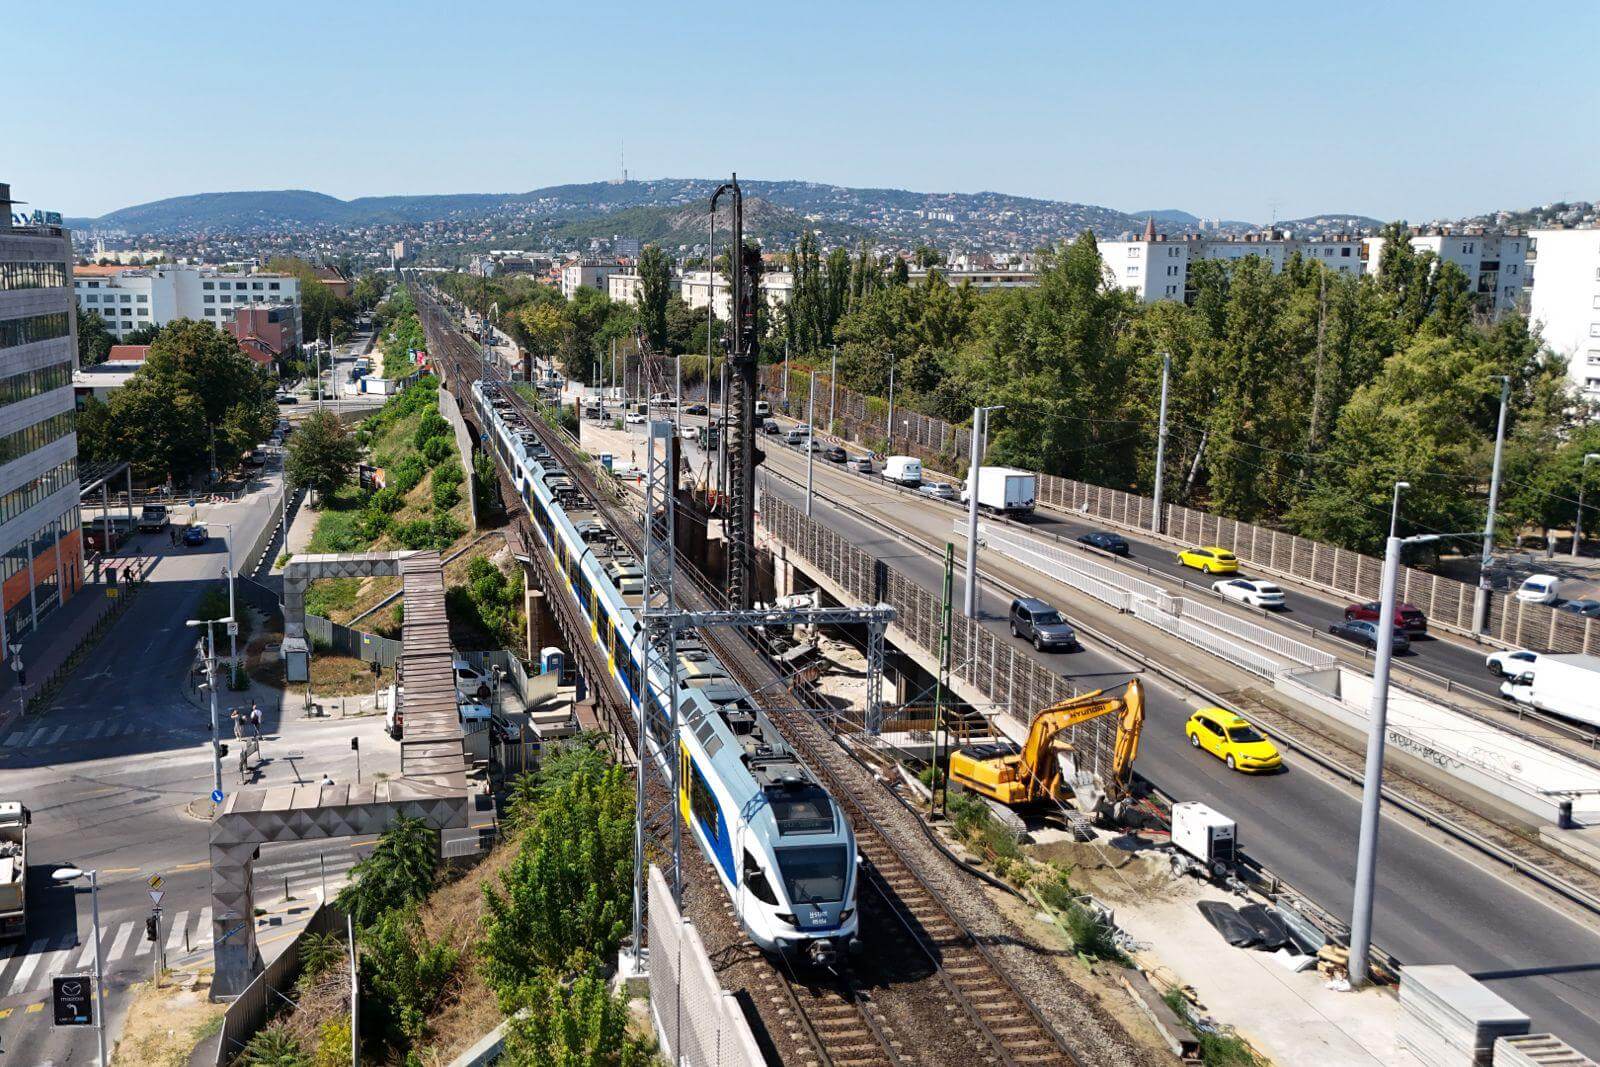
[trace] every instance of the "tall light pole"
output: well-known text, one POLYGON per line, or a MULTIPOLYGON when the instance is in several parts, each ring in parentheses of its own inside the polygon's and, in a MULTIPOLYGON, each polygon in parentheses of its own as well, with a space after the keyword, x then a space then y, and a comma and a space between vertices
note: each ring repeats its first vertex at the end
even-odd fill
POLYGON ((1501 381, 1501 393, 1488 506, 1484 531, 1479 580, 1474 599, 1474 631, 1481 634, 1486 630, 1488 618, 1489 566, 1494 550, 1495 519, 1501 476, 1501 467, 1511 381, 1508 375, 1490 376, 1501 381))
POLYGON ((830 374, 830 406, 828 428, 830 434, 835 433, 835 419, 837 388, 837 345, 832 346, 830 374))
POLYGON ((807 461, 806 474, 806 493, 804 513, 808 518, 812 515, 813 476, 815 449, 814 403, 815 399, 815 379, 816 373, 814 369, 810 373, 810 379, 807 412, 808 432, 806 436, 807 461))
POLYGON ((1394 482, 1393 499, 1391 514, 1391 523, 1388 537, 1393 538, 1397 536, 1397 530, 1398 512, 1402 490, 1407 490, 1411 488, 1410 483, 1403 481, 1394 482))
POLYGON ((893 453, 892 441, 893 437, 895 364, 894 354, 890 352, 890 361, 888 391, 887 438, 886 455, 893 453))
MULTIPOLYGON (((232 523, 208 522, 207 527, 218 526, 227 530, 226 544, 227 548, 227 561, 226 574, 228 583, 229 603, 229 620, 236 619, 234 580, 235 572, 232 548, 232 523)), ((233 675, 238 669, 237 642, 237 626, 230 626, 230 689, 234 680, 233 675)))
POLYGON ((988 413, 1003 410, 1003 406, 974 407, 967 489, 968 495, 968 523, 966 555, 966 583, 964 601, 964 615, 969 618, 977 618, 978 591, 977 572, 978 538, 978 506, 981 463, 986 446, 988 413))
POLYGON ((104 1026, 105 1004, 103 985, 103 970, 101 950, 101 932, 98 905, 98 889, 97 870, 84 870, 72 867, 62 867, 52 872, 52 880, 61 883, 68 883, 87 877, 91 893, 91 907, 94 943, 95 1026, 98 1046, 98 1060, 100 1067, 106 1067, 108 1061, 104 1026))
POLYGON ((789 341, 786 337, 784 345, 782 399, 785 412, 787 413, 789 394, 789 341))
POLYGON ((1153 533, 1160 534, 1163 526, 1162 519, 1165 455, 1167 436, 1167 423, 1170 363, 1170 353, 1163 352, 1159 415, 1158 433, 1151 527, 1153 533))
POLYGON ((231 623, 235 621, 231 616, 223 620, 186 620, 186 626, 193 627, 206 626, 206 652, 208 684, 210 691, 210 710, 214 773, 214 790, 218 792, 222 791, 222 779, 220 741, 220 733, 215 664, 214 624, 218 622, 231 623))
POLYGON ((1582 532, 1584 497, 1584 492, 1586 484, 1586 470, 1591 461, 1600 460, 1600 453, 1586 453, 1583 459, 1580 471, 1579 488, 1577 508, 1571 552, 1571 556, 1574 560, 1579 557, 1582 532))

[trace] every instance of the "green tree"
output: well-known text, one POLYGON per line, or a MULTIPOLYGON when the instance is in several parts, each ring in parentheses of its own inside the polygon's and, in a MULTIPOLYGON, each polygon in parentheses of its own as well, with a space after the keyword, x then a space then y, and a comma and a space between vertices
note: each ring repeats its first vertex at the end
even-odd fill
POLYGON ((403 1052, 424 1039, 428 1032, 428 1021, 447 991, 459 960, 459 952, 447 943, 447 938, 430 939, 424 931, 414 905, 388 910, 360 930, 362 991, 361 1010, 363 1033, 403 1052))
POLYGON ((671 288, 671 267, 665 252, 655 243, 644 248, 639 261, 639 318, 646 337, 654 350, 660 352, 666 350, 669 338, 667 313, 671 288))
POLYGON ((87 368, 105 361, 111 348, 115 342, 115 338, 108 329, 103 318, 93 309, 86 310, 79 306, 77 317, 78 353, 80 366, 87 368))
POLYGON ((542 973, 517 991, 503 1059, 511 1067, 643 1067, 652 1062, 652 1046, 628 1033, 629 1012, 625 999, 611 995, 602 979, 586 974, 566 984, 556 974, 542 973))
POLYGON ((352 880, 338 894, 336 904, 360 926, 370 925, 386 912, 420 901, 432 890, 436 879, 438 863, 438 834, 415 817, 399 816, 380 836, 371 854, 352 869, 352 880))
POLYGON ((321 499, 326 499, 350 482, 360 455, 360 449, 355 439, 347 432, 335 413, 328 411, 317 411, 307 417, 291 439, 285 471, 292 484, 311 489, 321 499))

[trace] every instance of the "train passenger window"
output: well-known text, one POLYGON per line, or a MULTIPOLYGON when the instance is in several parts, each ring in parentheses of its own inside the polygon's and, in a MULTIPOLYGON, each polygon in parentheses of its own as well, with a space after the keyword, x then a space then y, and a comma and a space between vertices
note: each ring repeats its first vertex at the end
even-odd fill
POLYGON ((743 882, 752 895, 760 902, 771 905, 778 905, 778 900, 764 872, 754 857, 747 850, 744 855, 742 872, 743 882))
POLYGON ((718 810, 715 799, 699 769, 691 763, 690 770, 690 793, 691 809, 697 819, 702 825, 708 837, 714 841, 719 838, 718 810))

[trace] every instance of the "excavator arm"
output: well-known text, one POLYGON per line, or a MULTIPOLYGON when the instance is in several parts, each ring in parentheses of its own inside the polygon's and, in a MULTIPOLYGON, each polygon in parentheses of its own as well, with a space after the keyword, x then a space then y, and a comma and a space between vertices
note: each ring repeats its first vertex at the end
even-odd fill
POLYGON ((1132 679, 1122 697, 1107 697, 1104 690, 1098 690, 1060 702, 1040 711, 1034 718, 1021 756, 1018 777, 1025 785, 1025 801, 1035 801, 1058 796, 1061 776, 1059 764, 1054 757, 1055 744, 1062 732, 1101 717, 1114 714, 1118 716, 1117 733, 1113 750, 1112 783, 1107 783, 1108 793, 1125 794, 1132 764, 1137 752, 1144 716, 1142 685, 1138 679, 1132 679))

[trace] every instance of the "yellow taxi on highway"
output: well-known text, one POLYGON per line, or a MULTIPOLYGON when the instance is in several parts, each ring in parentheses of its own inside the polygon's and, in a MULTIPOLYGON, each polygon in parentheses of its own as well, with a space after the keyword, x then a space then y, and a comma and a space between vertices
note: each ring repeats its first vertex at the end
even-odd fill
POLYGON ((1239 569, 1239 561, 1231 551, 1217 546, 1200 546, 1184 550, 1177 555, 1177 560, 1181 565, 1197 569, 1207 574, 1218 573, 1236 573, 1239 569))
POLYGON ((1256 772, 1276 770, 1282 766, 1282 758, 1275 746, 1247 720, 1228 710, 1214 707, 1206 707, 1195 710, 1184 727, 1191 746, 1211 753, 1224 761, 1229 769, 1244 772, 1256 772))

